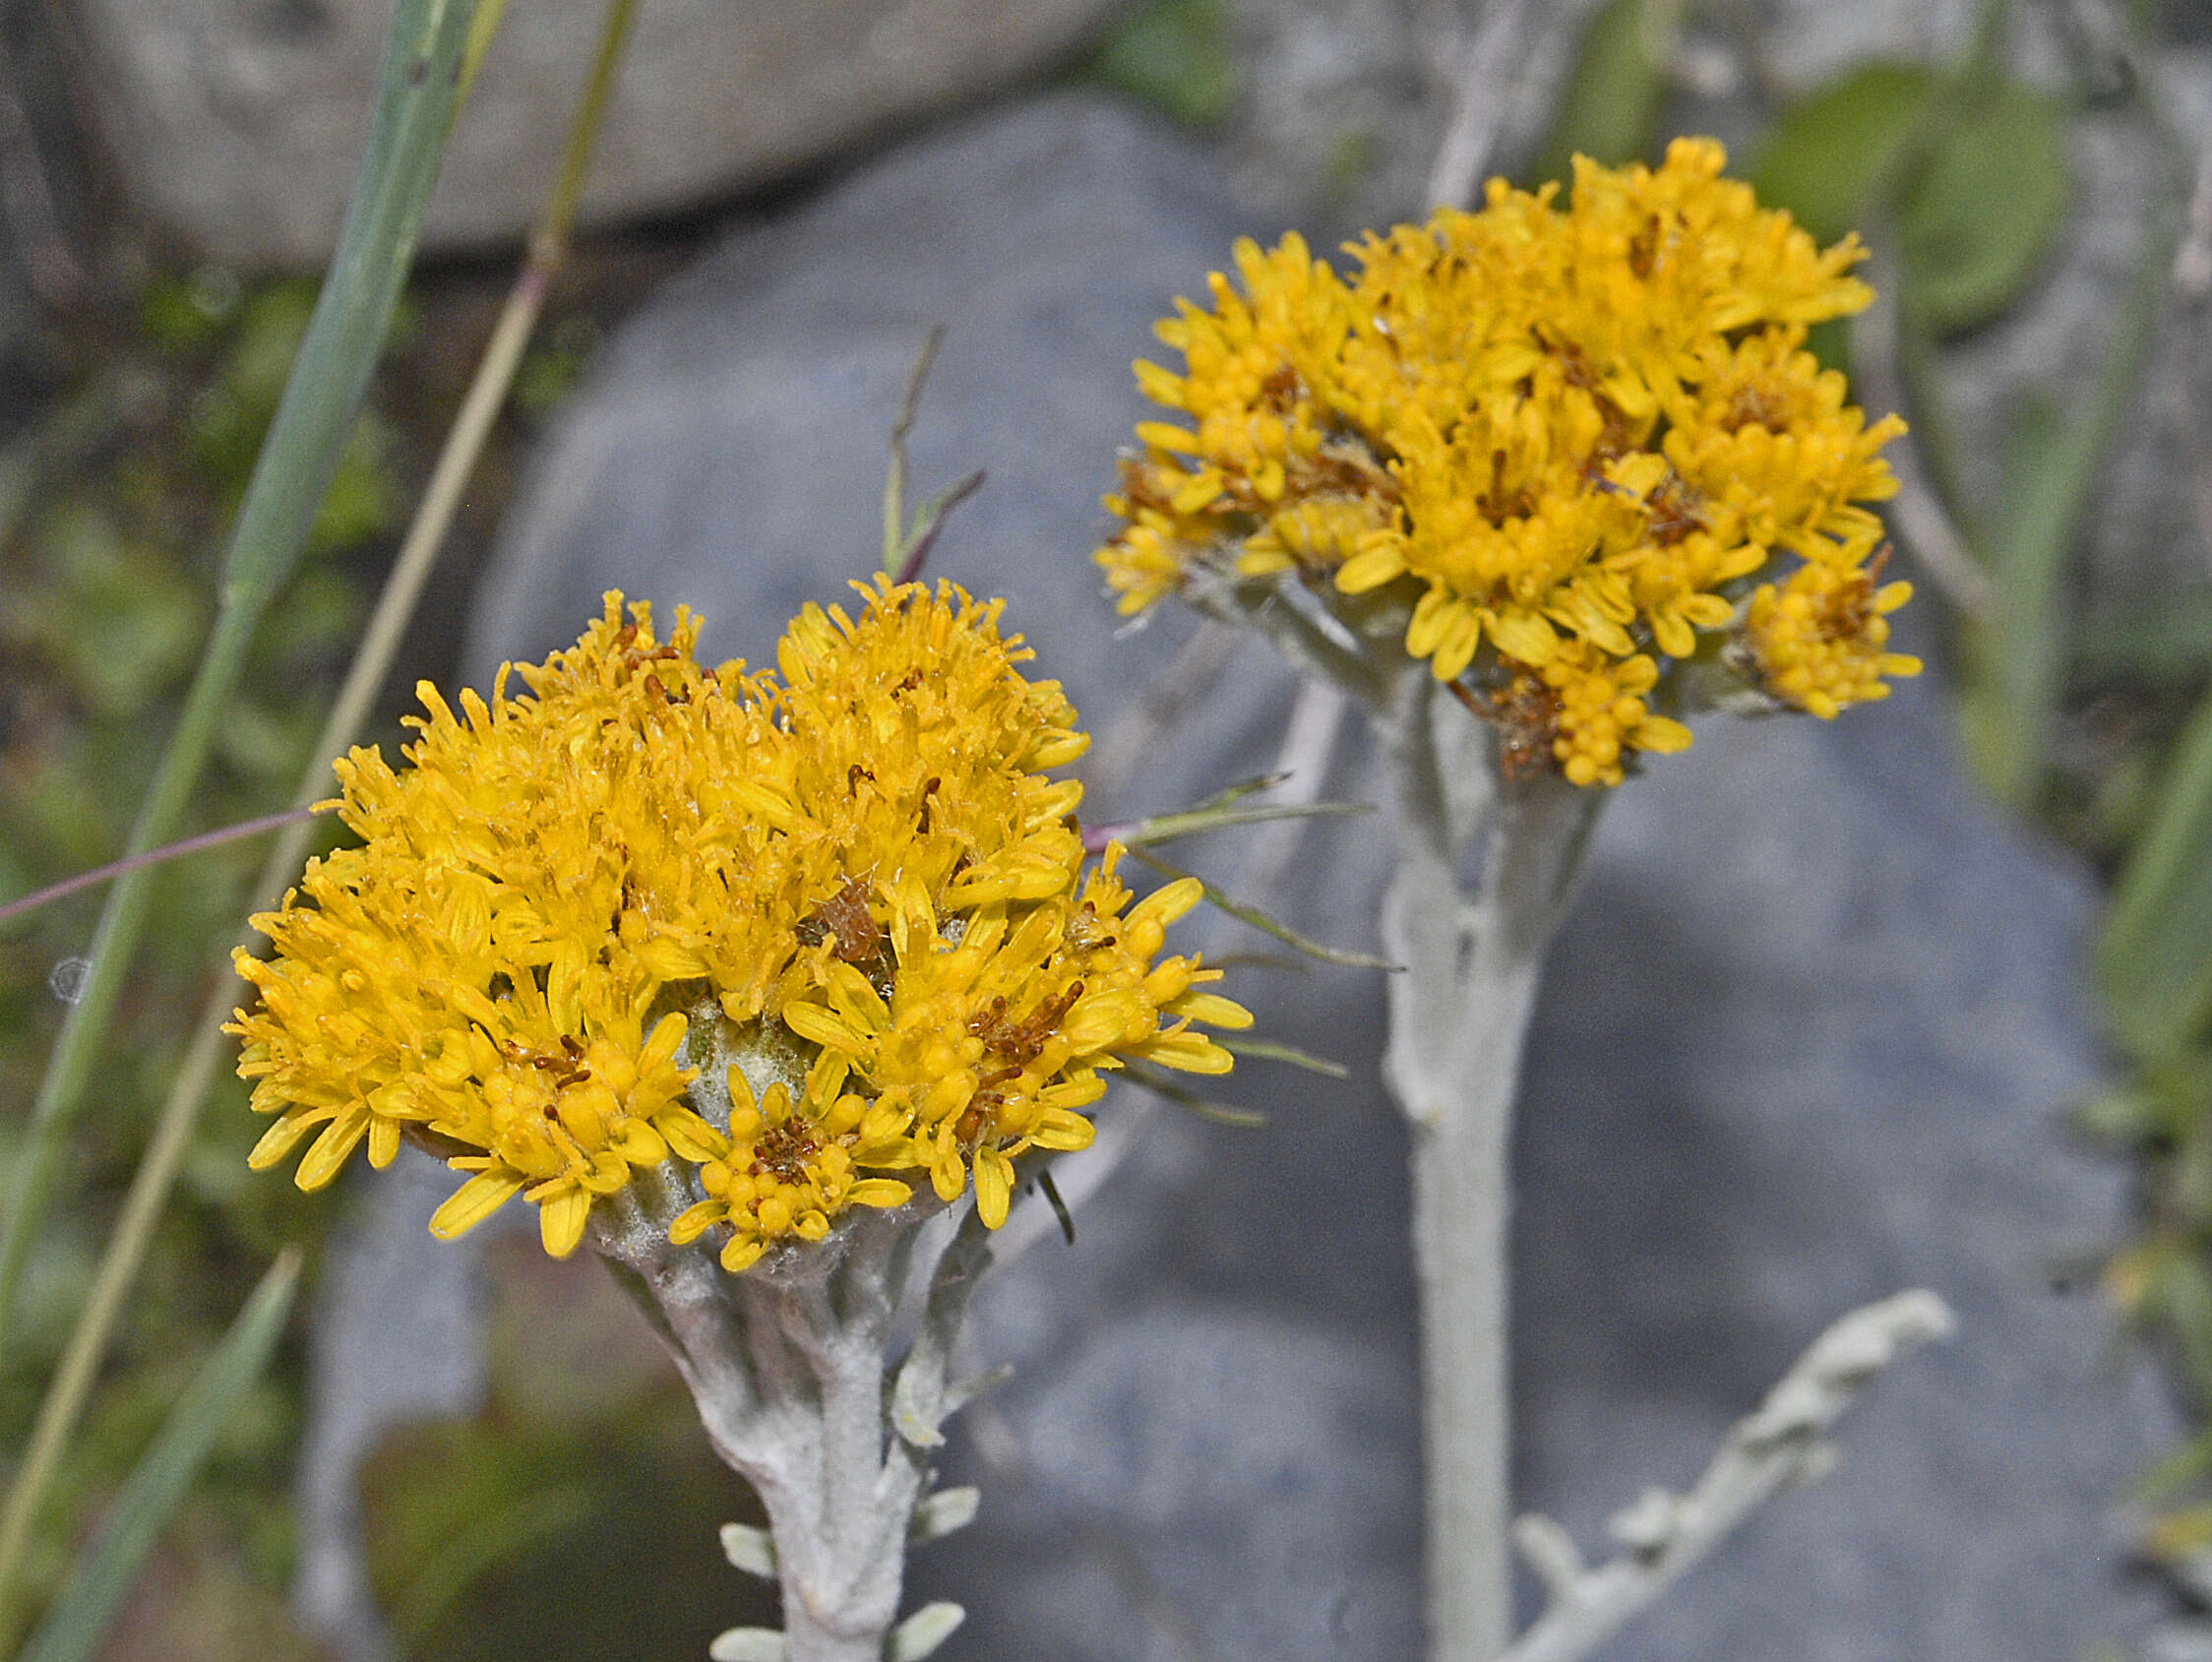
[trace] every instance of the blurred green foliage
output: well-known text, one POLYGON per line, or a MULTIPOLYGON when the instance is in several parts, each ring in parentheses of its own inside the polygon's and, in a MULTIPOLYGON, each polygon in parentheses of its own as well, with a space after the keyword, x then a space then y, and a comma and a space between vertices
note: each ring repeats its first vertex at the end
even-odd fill
POLYGON ((1143 102, 1179 124, 1200 130, 1225 120, 1233 107, 1240 88, 1230 41, 1230 11, 1224 0, 1148 0, 1114 23, 1081 72, 1082 77, 1143 102))
POLYGON ((2142 1233, 2110 1257, 2106 1290, 2165 1350, 2201 1429, 2145 1480, 2138 1498, 2159 1508, 2144 1544, 2154 1557, 2212 1553, 2212 593, 2175 594, 2083 628, 2078 559, 2114 453, 2143 393, 2187 192, 2187 166, 2138 77, 2118 100, 2094 84, 2111 67, 2077 63, 2074 87, 2054 92, 2009 81, 1999 68, 2008 7, 1991 4, 1967 60, 1953 66, 1864 64, 1780 110, 1751 169, 1764 199, 1788 208, 1823 240, 1861 228, 1898 280, 1893 366, 1913 393, 1917 440, 1946 508, 1994 585, 1989 616, 1959 619, 1955 654, 1967 754, 1994 797, 2073 841, 2115 875, 2114 898, 2094 953, 2093 992, 2116 1057, 2114 1081, 2078 1113, 2085 1132, 2133 1153, 2142 1202, 2142 1233), (1970 499, 1951 461, 1941 343, 2013 314, 2047 273, 2073 205, 2067 143, 2073 124, 2101 98, 2168 153, 2169 165, 2143 180, 2147 211, 2091 377, 2017 400, 1990 497, 1970 499))
POLYGON ((1586 25, 1547 135, 1528 173, 1533 182, 1568 179, 1572 156, 1581 154, 1606 166, 1619 166, 1647 153, 1668 92, 1668 70, 1681 29, 1686 0, 1605 0, 1586 25))
MULTIPOLYGON (((211 622, 215 558, 308 319, 314 289, 292 281, 247 287, 221 273, 154 277, 88 361, 74 391, 0 462, 0 550, 9 578, 0 599, 0 895, 11 896, 112 858, 118 852, 211 622)), ((240 1293, 284 1242, 313 1240, 329 1208, 280 1184, 249 1182, 243 1159, 259 1130, 235 1081, 225 1080, 202 1126, 84 1434, 64 1465, 29 1576, 34 1597, 54 1587, 89 1516, 111 1494, 235 1312, 240 1293)), ((0 1437, 19 1447, 111 1215, 238 918, 262 848, 251 842, 218 849, 159 875, 155 925, 102 1063, 104 1096, 77 1139, 71 1184, 89 1200, 54 1214, 31 1266, 24 1337, 0 1383, 0 1437)), ((193 801, 192 830, 245 819, 289 795, 362 618, 360 565, 389 539, 402 505, 395 429, 373 413, 355 431, 302 566, 265 627, 210 774, 193 801)), ((200 1611, 211 1631, 289 1632, 281 1608, 293 1543, 282 1494, 299 1426, 296 1338, 226 1428, 175 1536, 196 1546, 166 1553, 146 1585, 200 1611)), ((32 1097, 99 899, 95 893, 40 911, 0 935, 0 1090, 19 1103, 32 1097)), ((256 1645, 269 1662, 312 1653, 295 1637, 256 1645)), ((16 1157, 14 1126, 0 1139, 0 1161, 16 1157)))

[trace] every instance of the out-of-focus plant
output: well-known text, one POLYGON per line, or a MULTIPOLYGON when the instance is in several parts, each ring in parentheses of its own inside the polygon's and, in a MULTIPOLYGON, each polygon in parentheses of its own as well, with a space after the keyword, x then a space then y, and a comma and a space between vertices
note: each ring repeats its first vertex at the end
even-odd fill
MULTIPOLYGON (((2086 47, 2064 92, 2023 87, 2000 69, 2007 7, 1993 6, 1973 49, 1957 65, 1867 64, 1784 108, 1752 169, 1762 191, 1817 231, 1867 221, 1898 283, 1898 306, 1849 348, 1871 377, 1906 390, 1921 436, 1912 481, 1923 511, 1903 536, 1916 554, 1955 538, 1984 585, 1949 590, 1961 613, 1959 663, 1968 753, 1993 794, 2015 812, 2038 817, 2114 872, 2113 900, 2095 946, 2092 988, 2118 1066, 2116 1079, 2081 1108, 2083 1129, 2136 1154, 2145 1231, 2109 1261, 2105 1289, 2167 1349, 2196 1420, 2212 1417, 2212 705, 2180 718, 2212 672, 2212 594, 2172 593, 2129 614, 2081 619, 2077 559, 2111 462, 2147 382, 2154 332, 2200 316, 2206 277, 2191 271, 2185 213, 2193 159, 2176 130, 2155 48, 2117 17, 2082 8, 2086 47), (2144 184, 2145 207, 2094 377, 2083 387, 2048 387, 2019 401, 1995 493, 1973 496, 1955 460, 1942 348, 1949 339, 2011 313, 2045 275, 2073 199, 2068 131, 2092 102, 2129 115, 2157 161, 2144 184)), ((2200 1431, 2145 1477, 2140 1498, 2157 1508, 2145 1541, 2153 1557, 2184 1565, 2212 1564, 2212 1506, 2193 1500, 2212 1476, 2212 1431, 2200 1431)), ((2212 1593, 2212 1578, 2196 1570, 2197 1596, 2212 1593)))
POLYGON ((1147 0, 1114 23, 1082 70, 1083 78, 1146 103, 1182 125, 1202 130, 1220 123, 1230 112, 1238 92, 1236 66, 1230 50, 1230 14, 1224 0, 1147 0))
MULTIPOLYGON (((396 16, 371 134, 333 270, 309 315, 280 290, 255 303, 278 321, 245 333, 232 380, 196 407, 191 439, 211 468, 242 457, 255 401, 268 396, 288 353, 270 335, 291 319, 305 332, 238 507, 211 637, 126 848, 139 856, 166 837, 221 730, 257 737, 250 722, 225 726, 224 716, 262 615, 314 538, 341 537, 384 510, 384 493, 365 487, 356 416, 395 312, 448 127, 496 25, 501 5, 409 0, 396 16)), ((488 428, 506 393, 566 244, 584 165, 634 6, 614 0, 545 215, 318 750, 341 749, 365 715, 488 428)), ((213 1012, 171 1080, 158 1125, 74 1325, 0 1511, 0 1624, 19 1626, 27 1603, 22 1576, 36 1525, 113 1329, 191 1143, 221 1049, 213 1012)), ((31 1641, 43 1662, 86 1654, 95 1645, 146 1551, 257 1373, 291 1291, 288 1269, 240 1318, 230 1342, 181 1401, 111 1512, 105 1536, 31 1641)), ((88 1083, 135 942, 147 919, 154 869, 133 859, 119 869, 89 962, 75 967, 67 991, 72 1003, 33 1114, 29 1142, 12 1162, 0 1258, 0 1328, 8 1322, 67 1130, 88 1083)), ((150 327, 181 347, 201 342, 205 319, 227 303, 220 294, 156 292, 149 306, 150 327)), ((305 830, 275 853, 267 886, 296 864, 305 830)))

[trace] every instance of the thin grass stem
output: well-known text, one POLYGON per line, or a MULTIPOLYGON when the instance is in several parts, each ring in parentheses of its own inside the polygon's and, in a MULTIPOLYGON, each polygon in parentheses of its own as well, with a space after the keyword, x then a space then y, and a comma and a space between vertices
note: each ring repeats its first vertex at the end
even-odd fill
MULTIPOLYGON (((328 762, 350 745, 367 719, 498 412, 510 389, 553 277, 566 257, 586 165, 636 11, 637 0, 610 0, 586 88, 572 120, 559 169, 529 242, 524 264, 495 328, 295 797, 303 805, 328 788, 328 762)), ((35 1423, 32 1438, 0 1510, 0 1595, 16 1572, 39 1503, 80 1417, 124 1300, 133 1284, 225 1051, 220 1023, 235 993, 228 979, 219 977, 200 1015, 192 1046, 175 1079, 35 1423)), ((273 898, 302 860, 311 827, 295 820, 273 851, 253 890, 259 898, 273 898)))
MULTIPOLYGON (((333 264, 247 490, 222 567, 216 621, 164 755, 124 850, 128 858, 170 841, 204 768, 261 618, 294 567, 361 407, 401 290, 458 99, 460 69, 479 0, 402 0, 389 39, 371 132, 333 264)), ((37 1233, 68 1134, 82 1103, 153 897, 150 873, 141 867, 112 886, 93 938, 81 996, 63 1021, 21 1148, 9 1172, 0 1226, 0 1341, 5 1339, 31 1247, 37 1233)), ((12 1569, 0 1552, 0 1594, 12 1569)))

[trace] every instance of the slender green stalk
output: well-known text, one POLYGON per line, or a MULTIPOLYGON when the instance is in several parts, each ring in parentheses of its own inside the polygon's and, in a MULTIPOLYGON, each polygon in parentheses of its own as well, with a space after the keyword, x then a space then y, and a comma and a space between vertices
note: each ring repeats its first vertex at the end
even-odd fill
MULTIPOLYGON (((351 745, 367 718, 496 416, 503 405, 551 281, 565 258, 586 165, 638 0, 610 0, 587 86, 574 116, 554 184, 529 240, 525 262, 495 328, 294 800, 303 806, 328 788, 328 763, 351 745)), ((194 1041, 176 1077, 38 1415, 30 1444, 0 1512, 0 1598, 14 1579, 42 1496, 77 1422, 209 1093, 227 1046, 218 1026, 236 994, 233 983, 219 975, 194 1029, 194 1041)), ((253 890, 257 899, 273 900, 301 863, 313 826, 294 822, 276 845, 253 890)))
MULTIPOLYGON (((300 1268, 299 1250, 289 1247, 279 1256, 177 1402, 119 1493, 95 1541, 77 1563, 19 1662, 81 1662, 95 1654, 168 1516, 173 1512, 244 1397, 266 1369, 289 1311, 300 1268)), ((14 1626, 12 1613, 4 1624, 10 1638, 14 1626)))
MULTIPOLYGON (((461 61, 479 0, 402 0, 390 36, 372 129, 333 266, 247 490, 222 570, 216 622, 158 770, 124 852, 142 854, 170 839, 199 777, 263 612, 294 567, 357 415, 404 280, 457 100, 461 61)), ((27 1139, 9 1172, 0 1241, 0 1337, 6 1327, 71 1123, 81 1104, 151 901, 151 874, 140 869, 123 877, 110 892, 92 942, 83 995, 66 1017, 33 1109, 27 1139)))

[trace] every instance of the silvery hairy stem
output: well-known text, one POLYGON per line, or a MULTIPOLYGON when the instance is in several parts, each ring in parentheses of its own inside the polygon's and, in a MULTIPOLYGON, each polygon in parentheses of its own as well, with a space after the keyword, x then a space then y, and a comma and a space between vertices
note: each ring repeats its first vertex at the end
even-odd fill
MULTIPOLYGON (((894 1643, 904 1559, 941 1421, 954 1404, 945 1371, 970 1287, 989 1258, 984 1232, 971 1213, 936 1266, 921 1331, 895 1374, 888 1364, 900 1289, 920 1223, 912 1208, 857 1215, 824 1242, 786 1250, 734 1276, 723 1271, 706 1242, 672 1246, 667 1226, 690 1200, 672 1181, 648 1176, 594 1211, 592 1246, 610 1262, 669 1346, 718 1455, 753 1486, 768 1512, 770 1538, 746 1552, 731 1544, 732 1561, 777 1579, 782 1595, 783 1632, 736 1629, 716 1641, 715 1656, 786 1658, 786 1662, 880 1662, 891 1648, 913 1657, 927 1650, 894 1643)), ((950 1632, 949 1606, 921 1613, 950 1632)))
POLYGON ((1410 1125, 1414 1238, 1421 1304, 1430 1630, 1434 1662, 1492 1662, 1512 1638, 1510 1563, 1509 1154, 1513 1100, 1544 954, 1571 896, 1603 795, 1547 775, 1526 782, 1500 779, 1489 733, 1425 674, 1405 679, 1384 720, 1398 794, 1399 856, 1382 917, 1384 950, 1404 970, 1390 979, 1384 1077, 1410 1125))
POLYGON ((1605 790, 1579 789, 1551 773, 1520 781, 1502 778, 1494 732, 1400 647, 1405 619, 1384 607, 1346 618, 1292 581, 1263 586, 1205 572, 1186 584, 1184 597, 1203 613, 1260 629, 1302 670, 1334 683, 1366 708, 1386 748, 1395 795, 1398 853, 1382 919, 1382 946, 1402 971, 1389 977, 1384 1079, 1409 1122, 1414 1198, 1413 1240, 1421 1303, 1431 1662, 1495 1662, 1512 1637, 1508 1264, 1510 1116, 1544 954, 1572 897, 1605 790))

